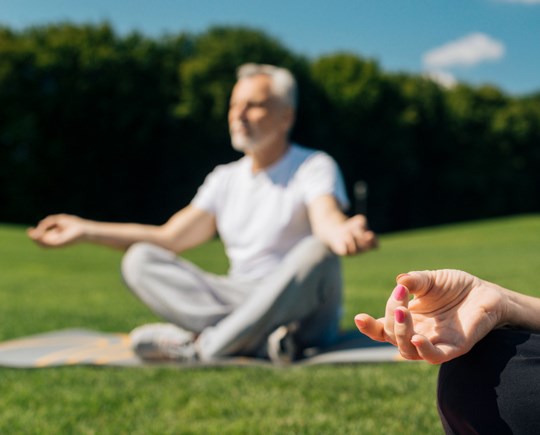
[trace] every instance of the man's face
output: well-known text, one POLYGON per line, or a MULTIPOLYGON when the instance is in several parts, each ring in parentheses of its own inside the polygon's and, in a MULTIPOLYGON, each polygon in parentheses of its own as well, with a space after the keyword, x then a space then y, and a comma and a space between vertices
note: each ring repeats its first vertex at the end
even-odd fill
POLYGON ((236 150, 246 152, 257 150, 287 138, 288 132, 292 124, 293 116, 293 110, 272 94, 270 77, 265 75, 258 75, 239 80, 233 89, 230 104, 228 119, 232 145, 236 150))

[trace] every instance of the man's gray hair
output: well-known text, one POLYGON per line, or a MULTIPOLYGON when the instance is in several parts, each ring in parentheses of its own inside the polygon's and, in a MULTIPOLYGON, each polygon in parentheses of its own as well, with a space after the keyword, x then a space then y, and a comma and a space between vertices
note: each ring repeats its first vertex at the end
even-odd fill
POLYGON ((238 80, 251 77, 258 75, 266 75, 271 77, 272 81, 272 92, 287 105, 295 109, 297 105, 297 86, 295 78, 289 70, 284 68, 266 64, 247 63, 240 66, 237 71, 237 78, 238 80))

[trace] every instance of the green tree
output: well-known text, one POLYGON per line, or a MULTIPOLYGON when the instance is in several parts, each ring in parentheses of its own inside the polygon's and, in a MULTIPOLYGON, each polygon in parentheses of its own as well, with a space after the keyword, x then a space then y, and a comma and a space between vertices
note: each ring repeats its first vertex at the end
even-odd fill
POLYGON ((351 197, 356 180, 367 180, 369 189, 368 215, 375 230, 384 231, 511 213, 537 211, 540 207, 540 94, 513 98, 493 86, 443 88, 430 80, 413 74, 393 74, 382 71, 377 62, 351 53, 337 53, 310 60, 295 53, 267 34, 251 28, 216 27, 196 35, 180 34, 151 39, 136 33, 120 37, 109 24, 79 25, 64 23, 16 31, 0 27, 0 220, 31 223, 46 214, 63 211, 100 219, 160 222, 187 203, 212 167, 239 157, 229 145, 227 114, 230 93, 238 66, 247 62, 270 63, 290 68, 299 82, 299 108, 292 140, 328 151, 341 165, 351 197))
POLYGON ((2 219, 32 221, 38 216, 57 211, 68 211, 91 216, 118 219, 125 217, 127 211, 139 210, 135 217, 148 218, 145 205, 152 196, 160 171, 160 160, 164 159, 163 141, 167 136, 172 117, 171 112, 177 89, 176 64, 182 59, 183 37, 155 43, 136 34, 121 39, 116 36, 109 25, 91 26, 75 26, 66 24, 28 29, 18 34, 3 32, 0 43, 2 62, 0 85, 0 97, 6 110, 2 117, 2 148, 7 150, 3 176, 10 181, 2 219))

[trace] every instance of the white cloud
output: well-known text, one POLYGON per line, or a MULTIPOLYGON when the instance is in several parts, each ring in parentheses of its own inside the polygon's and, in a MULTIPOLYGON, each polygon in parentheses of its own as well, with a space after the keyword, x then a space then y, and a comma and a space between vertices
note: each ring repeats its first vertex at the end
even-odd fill
POLYGON ((482 33, 473 33, 460 39, 446 43, 425 53, 422 58, 423 64, 429 69, 436 69, 447 68, 457 66, 472 66, 487 61, 499 60, 504 56, 505 52, 504 44, 482 33))
POLYGON ((424 73, 424 77, 425 77, 437 83, 445 88, 450 88, 454 87, 457 83, 456 78, 451 74, 447 72, 440 70, 427 71, 429 72, 424 73))

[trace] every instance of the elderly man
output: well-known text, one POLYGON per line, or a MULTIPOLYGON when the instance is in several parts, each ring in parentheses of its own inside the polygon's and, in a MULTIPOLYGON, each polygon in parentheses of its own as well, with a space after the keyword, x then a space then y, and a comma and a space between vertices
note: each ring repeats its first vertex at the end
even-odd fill
POLYGON ((43 246, 62 246, 81 241, 99 244, 126 250, 122 266, 124 279, 133 292, 156 313, 170 323, 146 325, 135 329, 131 334, 134 350, 144 359, 209 360, 232 355, 266 356, 274 359, 295 358, 301 349, 329 344, 338 334, 342 294, 341 272, 338 255, 349 255, 368 250, 376 245, 376 237, 367 227, 365 217, 360 215, 349 218, 342 212, 349 204, 337 164, 327 154, 290 143, 289 134, 295 118, 296 82, 288 70, 269 65, 247 64, 238 69, 238 80, 232 91, 228 116, 232 146, 245 155, 237 161, 217 167, 210 173, 190 204, 160 226, 97 222, 66 215, 52 215, 41 221, 28 235, 43 246), (176 255, 212 238, 217 232, 221 238, 231 265, 227 276, 217 276, 202 270, 176 255))

